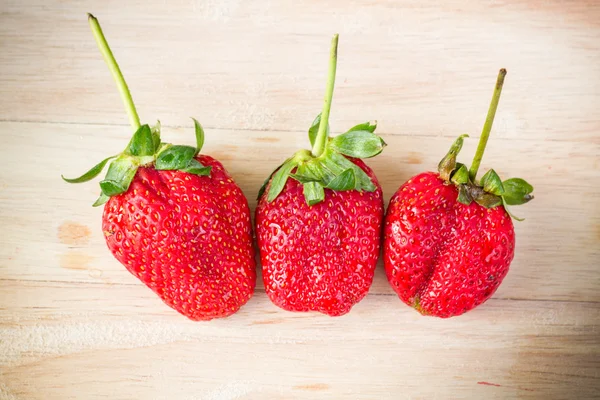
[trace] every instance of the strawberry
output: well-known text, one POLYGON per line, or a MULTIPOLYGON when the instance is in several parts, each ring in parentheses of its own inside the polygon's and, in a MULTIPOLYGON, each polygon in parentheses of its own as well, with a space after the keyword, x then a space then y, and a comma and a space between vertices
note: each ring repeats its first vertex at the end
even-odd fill
POLYGON ((126 149, 118 155, 105 159, 79 178, 64 180, 70 183, 86 182, 100 174, 106 165, 110 162, 106 178, 100 182, 101 194, 94 206, 105 204, 102 225, 107 245, 112 253, 129 271, 157 294, 166 304, 192 320, 207 320, 231 315, 249 300, 253 293, 256 281, 255 260, 248 203, 242 192, 219 162, 209 156, 198 154, 204 142, 204 132, 200 124, 194 119, 197 147, 183 146, 160 142, 160 126, 141 125, 127 86, 105 39, 97 19, 89 15, 90 25, 104 57, 119 87, 135 133, 126 149))
POLYGON ((317 311, 333 316, 343 315, 366 295, 372 282, 379 251, 383 209, 382 191, 374 174, 360 159, 374 156, 380 153, 385 145, 382 139, 373 133, 376 127, 375 123, 360 124, 341 135, 330 139, 328 122, 335 77, 338 35, 333 37, 328 82, 323 111, 314 121, 308 132, 313 151, 301 150, 282 164, 266 181, 259 193, 255 219, 258 244, 263 268, 263 276, 266 293, 274 304, 286 310, 295 311, 317 311))
POLYGON ((462 146, 465 135, 459 137, 439 165, 438 173, 426 172, 409 179, 392 197, 386 214, 384 230, 384 261, 387 278, 400 299, 423 314, 445 318, 460 315, 480 305, 493 295, 506 275, 514 255, 515 239, 513 224, 506 206, 522 204, 531 200, 533 187, 520 178, 512 178, 503 182, 492 168, 477 182, 476 176, 491 129, 506 72, 503 68, 499 74, 492 101, 471 170, 455 160, 462 146))

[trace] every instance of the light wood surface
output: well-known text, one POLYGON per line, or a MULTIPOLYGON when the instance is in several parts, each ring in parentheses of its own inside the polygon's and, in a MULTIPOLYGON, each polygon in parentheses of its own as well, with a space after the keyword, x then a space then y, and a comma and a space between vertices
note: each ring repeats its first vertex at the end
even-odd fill
POLYGON ((0 400, 45 399, 363 399, 600 398, 600 5, 596 1, 453 1, 424 5, 416 1, 214 1, 6 1, 0 8, 0 400), (503 177, 522 176, 535 186, 536 200, 513 211, 527 220, 516 224, 517 250, 511 271, 493 298, 470 314, 448 320, 422 317, 396 299, 379 265, 370 294, 344 318, 283 312, 268 301, 260 279, 254 298, 233 317, 207 323, 191 322, 172 311, 114 260, 106 248, 100 228, 102 211, 90 207, 98 192, 97 182, 74 186, 62 183, 60 173, 75 176, 106 156, 122 150, 131 134, 118 94, 95 45, 84 14, 89 11, 99 18, 128 82, 143 122, 162 121, 165 140, 193 144, 192 115, 204 123, 206 134, 205 152, 221 160, 248 197, 253 211, 261 182, 282 160, 307 144, 306 130, 321 107, 330 34, 340 32, 339 68, 331 121, 333 133, 374 118, 379 121, 378 131, 389 145, 377 158, 368 161, 378 175, 387 200, 406 178, 435 167, 457 134, 470 133, 463 152, 466 162, 474 152, 498 68, 506 67, 509 73, 482 170, 493 166, 503 177))

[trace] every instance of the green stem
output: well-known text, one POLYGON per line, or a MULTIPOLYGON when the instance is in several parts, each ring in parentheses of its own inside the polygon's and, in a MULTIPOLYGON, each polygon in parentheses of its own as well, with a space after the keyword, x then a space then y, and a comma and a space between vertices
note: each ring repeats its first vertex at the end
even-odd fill
POLYGON ((500 69, 486 119, 479 142, 469 173, 470 180, 474 182, 484 153, 491 130, 498 105, 504 81, 507 72, 505 68, 500 69))
POLYGON ((123 102, 129 117, 130 124, 135 132, 140 128, 140 120, 138 115, 132 98, 130 92, 119 67, 113 55, 107 42, 97 19, 92 14, 88 14, 88 20, 97 44, 108 67, 117 85, 123 102))
POLYGON ((314 157, 320 156, 324 151, 327 138, 327 129, 332 100, 335 81, 337 62, 338 34, 335 34, 332 39, 331 45, 329 65, 328 76, 324 102, 318 133, 313 146, 312 153, 314 157))

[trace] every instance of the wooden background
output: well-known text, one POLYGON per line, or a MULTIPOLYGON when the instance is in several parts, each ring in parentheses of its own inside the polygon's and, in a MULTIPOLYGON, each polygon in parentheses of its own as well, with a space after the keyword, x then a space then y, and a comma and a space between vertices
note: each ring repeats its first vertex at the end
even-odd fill
POLYGON ((426 5, 410 0, 255 1, 225 0, 148 1, 2 0, 0 16, 0 400, 59 399, 426 399, 469 398, 582 399, 600 397, 600 5, 597 1, 450 1, 426 5), (123 149, 131 133, 115 87, 95 45, 86 18, 88 10, 99 18, 129 83, 143 122, 162 121, 165 141, 194 144, 191 115, 201 120, 207 133, 204 152, 220 159, 242 188, 254 211, 256 191, 269 172, 295 150, 308 146, 306 131, 321 107, 331 33, 340 32, 339 67, 331 121, 333 133, 373 118, 379 121, 378 131, 389 145, 379 157, 368 161, 379 177, 387 200, 402 182, 418 172, 433 169, 458 134, 469 133, 462 159, 471 160, 500 66, 509 72, 482 171, 493 166, 503 177, 522 176, 535 186, 536 200, 513 211, 527 220, 516 224, 517 252, 509 274, 493 298, 471 313, 449 320, 422 317, 396 299, 379 265, 369 296, 342 318, 283 312, 269 302, 259 281, 254 298, 236 316, 207 323, 191 322, 172 311, 114 260, 106 248, 101 231, 101 210, 90 208, 98 193, 97 182, 71 186, 62 182, 59 174, 78 175, 101 159, 123 149))

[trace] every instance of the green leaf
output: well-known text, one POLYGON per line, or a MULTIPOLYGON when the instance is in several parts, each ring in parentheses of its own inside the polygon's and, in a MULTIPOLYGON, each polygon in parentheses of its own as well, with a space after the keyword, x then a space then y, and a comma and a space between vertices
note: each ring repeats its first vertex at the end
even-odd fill
POLYGON ((468 170, 465 165, 461 163, 456 163, 457 168, 453 174, 452 175, 451 182, 455 184, 456 185, 467 184, 469 181, 469 174, 468 170))
POLYGON ((510 211, 506 202, 503 197, 502 199, 502 203, 506 211, 509 215, 511 217, 517 221, 521 222, 525 220, 525 218, 520 218, 515 215, 510 211))
POLYGON ((159 120, 157 120, 157 122, 151 129, 152 136, 154 149, 155 149, 155 154, 158 149, 159 149, 161 142, 160 136, 161 128, 161 124, 159 120))
POLYGON ((112 156, 103 160, 81 176, 77 178, 65 178, 62 174, 61 177, 63 180, 69 183, 81 183, 86 182, 94 178, 101 173, 108 161, 118 156, 112 156))
POLYGON ((189 164, 186 168, 181 169, 181 171, 201 176, 208 176, 210 173, 212 168, 213 167, 209 166, 208 167, 203 165, 195 159, 192 159, 189 164))
POLYGON ((492 208, 498 206, 502 204, 502 198, 496 195, 490 193, 484 192, 481 195, 474 199, 478 204, 486 208, 492 208))
POLYGON ((360 191, 363 190, 371 192, 376 190, 376 187, 371 180, 371 179, 362 169, 342 155, 334 151, 326 151, 326 155, 323 159, 323 164, 329 169, 333 171, 336 176, 348 169, 352 168, 354 172, 356 182, 355 189, 360 191))
POLYGON ((110 197, 101 192, 101 193, 97 200, 93 203, 92 207, 97 207, 104 204, 108 201, 110 197))
POLYGON ((352 168, 349 168, 328 183, 326 187, 333 190, 338 191, 345 191, 355 189, 356 185, 356 181, 354 171, 352 168))
POLYGON ((135 156, 139 157, 144 156, 150 156, 154 154, 157 149, 155 146, 156 144, 156 140, 149 125, 144 124, 135 132, 126 150, 126 153, 135 156))
POLYGON ((313 176, 298 174, 291 174, 290 172, 289 177, 290 177, 294 179, 303 184, 306 183, 313 182, 317 182, 321 181, 313 176))
POLYGON ((301 160, 294 158, 287 160, 273 176, 268 200, 270 202, 280 193, 288 177, 292 178, 303 184, 306 202, 310 205, 315 204, 322 200, 321 192, 327 189, 338 191, 355 190, 372 192, 377 189, 369 176, 359 167, 343 155, 328 147, 320 157, 301 160), (297 166, 295 173, 290 172, 297 166))
POLYGON ((320 172, 323 177, 321 180, 323 186, 326 186, 339 175, 348 169, 352 168, 353 163, 351 162, 342 155, 330 149, 326 149, 324 156, 320 157, 314 167, 320 172))
POLYGON ((358 131, 367 131, 371 133, 373 133, 375 130, 377 126, 377 121, 370 121, 355 126, 348 130, 347 132, 358 131))
POLYGON ((167 149, 173 146, 172 144, 168 143, 161 142, 157 151, 154 156, 156 158, 163 152, 167 149))
POLYGON ((100 186, 104 194, 109 197, 123 193, 128 189, 136 173, 139 166, 131 157, 125 155, 124 154, 111 163, 106 176, 105 179, 100 182, 100 186))
POLYGON ((103 193, 108 196, 114 196, 126 192, 127 188, 123 183, 111 180, 104 180, 99 183, 103 193))
POLYGON ((360 191, 362 190, 370 192, 374 192, 377 188, 374 184, 371 179, 362 169, 355 165, 353 168, 355 175, 357 184, 355 189, 360 191))
POLYGON ((524 180, 520 178, 512 178, 503 182, 504 189, 504 193, 502 195, 504 202, 509 205, 520 205, 528 202, 534 198, 531 194, 533 191, 533 187, 528 183, 524 180))
POLYGON ((308 162, 300 164, 299 168, 297 172, 298 173, 305 175, 308 177, 313 177, 319 181, 328 181, 334 178, 330 171, 323 168, 322 163, 320 159, 313 159, 308 162))
POLYGON ((280 194, 284 187, 291 171, 297 165, 296 161, 292 159, 288 159, 282 165, 273 176, 269 190, 267 201, 272 202, 280 194))
POLYGON ((458 192, 459 190, 457 201, 461 203, 466 205, 470 205, 473 200, 470 194, 466 185, 462 184, 458 186, 458 192))
POLYGON ((197 152, 196 148, 189 146, 177 145, 173 145, 160 152, 156 160, 155 167, 158 170, 182 170, 188 167, 192 159, 193 159, 197 152))
POLYGON ((260 199, 264 193, 268 184, 275 173, 281 168, 283 164, 282 164, 279 166, 274 170, 272 172, 265 180, 260 188, 257 196, 257 200, 261 200, 260 199))
POLYGON ((456 167, 456 160, 457 156, 461 149, 463 144, 463 139, 469 136, 465 134, 458 137, 452 145, 446 156, 442 159, 438 165, 438 170, 440 174, 440 177, 446 181, 449 181, 452 173, 456 167))
POLYGON ((480 184, 486 192, 494 194, 499 196, 504 193, 504 188, 501 180, 497 173, 492 169, 490 169, 483 175, 480 181, 480 184))
MULTIPOLYGON (((319 114, 314 120, 311 125, 308 132, 311 146, 313 146, 317 136, 320 124, 321 118, 321 114, 319 114)), ((327 137, 329 137, 329 125, 328 123, 327 130, 327 137)))
POLYGON ((351 157, 360 158, 368 158, 373 157, 381 153, 386 144, 379 136, 365 130, 354 130, 335 137, 329 142, 328 146, 338 152, 351 157))
POLYGON ((196 148, 199 153, 202 148, 204 143, 204 131, 202 127, 198 121, 196 119, 192 118, 194 122, 195 127, 196 143, 196 148))
POLYGON ((317 182, 308 182, 303 185, 303 193, 306 201, 309 206, 312 206, 324 200, 325 195, 323 186, 317 182))
POLYGON ((296 173, 288 175, 301 183, 314 182, 321 181, 323 177, 321 173, 319 173, 319 168, 315 166, 320 162, 316 158, 307 162, 300 163, 297 168, 296 173))

